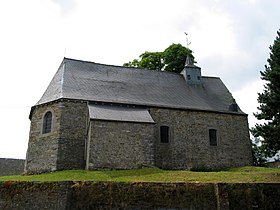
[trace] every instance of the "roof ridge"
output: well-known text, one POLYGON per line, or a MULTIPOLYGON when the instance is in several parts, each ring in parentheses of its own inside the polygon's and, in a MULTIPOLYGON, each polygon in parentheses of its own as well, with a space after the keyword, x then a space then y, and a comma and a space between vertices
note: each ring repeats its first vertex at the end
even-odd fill
POLYGON ((64 60, 68 60, 80 62, 93 64, 105 66, 114 67, 122 69, 129 69, 138 71, 139 70, 143 71, 143 70, 145 71, 162 73, 167 74, 180 75, 180 73, 178 73, 166 71, 153 70, 145 68, 134 67, 118 66, 120 65, 107 64, 99 63, 90 61, 75 59, 64 57, 64 60))
POLYGON ((64 78, 66 67, 66 63, 64 59, 63 60, 61 64, 61 67, 59 68, 62 68, 61 78, 60 87, 61 97, 63 97, 64 93, 63 95, 64 91, 63 93, 64 79, 64 78))
POLYGON ((200 76, 203 78, 207 78, 220 79, 220 77, 216 76, 200 76))
POLYGON ((65 60, 69 60, 81 62, 94 63, 95 63, 95 62, 78 59, 75 59, 67 57, 65 57, 64 56, 63 61, 65 60))

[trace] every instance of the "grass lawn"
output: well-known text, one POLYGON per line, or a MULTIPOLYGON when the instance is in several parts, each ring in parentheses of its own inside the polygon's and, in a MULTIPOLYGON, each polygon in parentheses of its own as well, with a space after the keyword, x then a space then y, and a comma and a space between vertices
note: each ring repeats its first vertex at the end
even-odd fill
POLYGON ((190 182, 213 183, 280 183, 280 168, 273 168, 253 167, 249 166, 247 167, 236 168, 217 172, 197 172, 178 170, 163 170, 156 168, 146 168, 134 170, 91 171, 79 170, 73 170, 59 171, 40 175, 22 176, 0 176, 0 181, 38 181, 42 182, 47 181, 103 181, 126 182, 190 182))

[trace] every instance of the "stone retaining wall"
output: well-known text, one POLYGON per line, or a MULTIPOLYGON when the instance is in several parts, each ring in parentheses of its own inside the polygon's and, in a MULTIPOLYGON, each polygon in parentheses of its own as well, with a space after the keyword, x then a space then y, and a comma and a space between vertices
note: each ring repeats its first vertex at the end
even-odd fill
POLYGON ((4 158, 0 158, 0 176, 17 175, 19 175, 23 173, 24 168, 24 164, 25 160, 21 159, 14 159, 4 158))
POLYGON ((174 210, 178 209, 201 210, 205 209, 209 210, 216 209, 222 210, 239 209, 278 209, 280 205, 280 184, 234 184, 190 183, 126 183, 104 182, 45 182, 41 183, 37 182, 13 182, 8 181, 4 182, 0 182, 0 209, 11 209, 15 210, 20 209, 57 209, 61 210, 66 209, 144 209, 170 209, 174 210))

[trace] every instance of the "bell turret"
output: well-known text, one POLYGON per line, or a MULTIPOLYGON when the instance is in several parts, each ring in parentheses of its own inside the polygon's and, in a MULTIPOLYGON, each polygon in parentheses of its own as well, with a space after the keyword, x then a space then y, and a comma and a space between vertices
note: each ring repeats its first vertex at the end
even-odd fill
POLYGON ((185 66, 182 72, 181 73, 184 77, 188 85, 200 85, 202 84, 201 75, 201 68, 195 65, 193 59, 188 55, 186 59, 185 66))

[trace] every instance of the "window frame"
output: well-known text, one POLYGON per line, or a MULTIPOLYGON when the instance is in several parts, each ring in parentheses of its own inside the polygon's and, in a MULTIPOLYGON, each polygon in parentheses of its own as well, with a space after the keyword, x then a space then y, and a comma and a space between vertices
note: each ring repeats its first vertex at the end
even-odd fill
POLYGON ((45 135, 51 133, 53 128, 53 112, 49 110, 45 112, 43 116, 42 125, 42 134, 45 135))
POLYGON ((218 130, 215 128, 209 128, 208 131, 208 137, 209 145, 212 147, 217 147, 218 145, 218 130), (213 135, 214 133, 214 137, 213 135))

